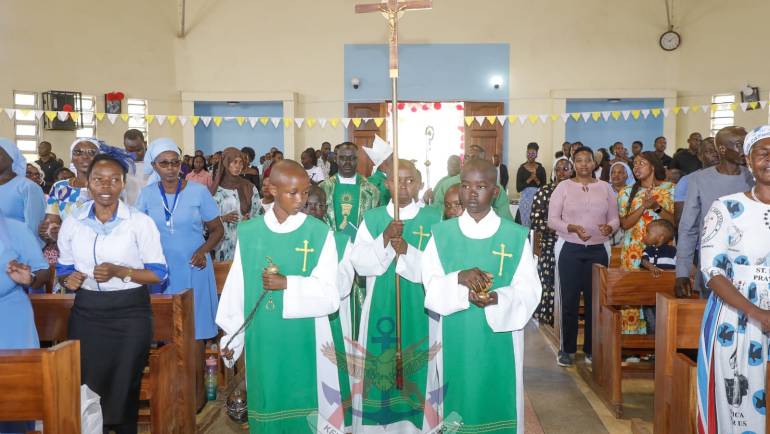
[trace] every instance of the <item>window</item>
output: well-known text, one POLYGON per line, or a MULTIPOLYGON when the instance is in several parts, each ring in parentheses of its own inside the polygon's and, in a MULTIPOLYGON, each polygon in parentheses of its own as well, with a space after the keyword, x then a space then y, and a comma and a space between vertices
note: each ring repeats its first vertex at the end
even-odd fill
POLYGON ((127 105, 129 117, 128 125, 129 129, 137 129, 143 133, 146 141, 149 141, 148 137, 147 122, 145 117, 148 113, 147 104, 147 100, 129 98, 127 101, 127 105))
POLYGON ((14 91, 14 108, 17 109, 14 119, 14 130, 16 143, 28 161, 33 161, 37 159, 37 145, 40 138, 40 124, 35 112, 38 104, 38 93, 30 92, 14 91))
POLYGON ((81 103, 82 107, 75 109, 81 113, 82 127, 76 130, 76 137, 96 137, 95 101, 95 97, 84 95, 81 98, 81 103))
POLYGON ((727 95, 716 95, 712 97, 712 104, 714 104, 716 109, 711 111, 711 136, 715 137, 717 132, 722 128, 734 125, 734 110, 732 104, 735 104, 735 95, 731 94, 727 95))

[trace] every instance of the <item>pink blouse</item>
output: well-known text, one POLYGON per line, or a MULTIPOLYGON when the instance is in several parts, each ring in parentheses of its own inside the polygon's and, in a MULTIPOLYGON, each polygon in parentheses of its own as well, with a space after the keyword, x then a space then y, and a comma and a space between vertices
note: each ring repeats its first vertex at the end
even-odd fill
POLYGON ((587 192, 581 183, 571 180, 566 180, 559 183, 550 198, 548 218, 548 226, 567 242, 584 245, 604 244, 610 237, 602 235, 599 229, 599 225, 606 224, 613 228, 613 232, 619 228, 619 217, 617 205, 617 197, 610 184, 601 180, 587 185, 587 192), (576 233, 568 232, 567 228, 570 224, 582 226, 591 236, 587 241, 582 241, 576 233))
POLYGON ((185 179, 189 182, 195 182, 203 185, 209 188, 212 183, 212 177, 210 173, 206 171, 202 170, 196 174, 195 171, 191 171, 191 172, 187 174, 185 179))

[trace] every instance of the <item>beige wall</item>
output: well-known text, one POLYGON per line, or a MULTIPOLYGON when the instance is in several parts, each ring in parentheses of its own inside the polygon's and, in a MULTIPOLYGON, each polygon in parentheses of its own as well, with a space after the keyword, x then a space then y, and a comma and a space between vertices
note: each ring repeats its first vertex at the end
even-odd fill
MULTIPOLYGON (((188 0, 188 36, 176 39, 176 1, 136 0, 121 3, 90 0, 45 3, 22 0, 5 0, 0 6, 0 105, 10 104, 11 89, 78 90, 99 96, 113 89, 150 100, 150 112, 181 112, 181 93, 296 93, 295 116, 333 117, 343 115, 343 45, 347 43, 382 43, 386 37, 383 19, 374 14, 359 17, 352 12, 356 0, 285 0, 271 3, 249 0, 188 0), (78 47, 90 54, 91 64, 74 63, 78 47), (55 30, 58 22, 81 26, 81 32, 55 30)), ((764 55, 767 38, 756 18, 770 15, 770 2, 763 0, 676 0, 673 20, 684 41, 681 49, 669 54, 658 48, 658 36, 667 28, 663 1, 553 0, 537 2, 518 0, 435 0, 434 10, 408 13, 401 26, 401 43, 510 43, 510 112, 550 112, 560 105, 552 95, 579 91, 587 96, 662 90, 678 96, 677 104, 705 104, 713 93, 736 92, 746 81, 761 88, 765 99, 770 88, 770 60, 764 55)), ((546 150, 563 140, 563 125, 510 127, 510 165, 515 168, 526 142, 540 141, 546 150)), ((693 114, 666 121, 668 141, 683 145, 690 130, 708 131, 709 123, 706 114, 693 114)), ((343 139, 344 129, 300 129, 293 135, 297 149, 343 139)), ((750 127, 767 122, 767 110, 736 114, 736 123, 750 127)), ((182 141, 181 127, 151 127, 151 136, 170 135, 182 141)), ((122 129, 100 127, 99 132, 109 140, 119 142, 122 129)), ((9 121, 0 119, 0 134, 11 134, 9 121)), ((68 133, 50 133, 57 142, 69 142, 68 133)))

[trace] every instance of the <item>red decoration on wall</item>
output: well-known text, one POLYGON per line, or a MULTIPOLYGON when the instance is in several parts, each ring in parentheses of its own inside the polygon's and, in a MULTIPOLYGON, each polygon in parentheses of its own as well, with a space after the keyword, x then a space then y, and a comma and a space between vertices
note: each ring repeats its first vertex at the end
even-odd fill
POLYGON ((107 101, 122 101, 125 97, 125 95, 121 92, 110 92, 105 95, 107 101))
POLYGON ((439 102, 435 102, 433 105, 434 109, 437 110, 441 110, 442 106, 443 105, 439 102))
POLYGON ((413 112, 417 112, 417 110, 418 110, 416 105, 412 105, 411 110, 413 112))
POLYGON ((463 104, 457 104, 456 107, 457 110, 462 111, 464 110, 464 108, 463 104))
POLYGON ((398 103, 397 108, 398 106, 398 110, 403 110, 405 107, 405 103, 398 103))
POLYGON ((62 108, 62 111, 67 112, 72 112, 73 110, 73 106, 70 104, 64 104, 62 108))

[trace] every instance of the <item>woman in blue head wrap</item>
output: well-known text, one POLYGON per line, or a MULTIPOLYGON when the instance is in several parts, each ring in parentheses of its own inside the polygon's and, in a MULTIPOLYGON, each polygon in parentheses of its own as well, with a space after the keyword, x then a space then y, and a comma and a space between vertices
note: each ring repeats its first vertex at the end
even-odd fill
MULTIPOLYGON (((10 139, 0 138, 0 211, 8 218, 23 222, 35 235, 45 215, 45 195, 40 186, 26 178, 26 160, 19 149, 10 139)), ((38 239, 38 245, 42 247, 42 241, 38 239)))
POLYGON ((153 172, 150 176, 151 183, 143 189, 137 201, 136 208, 153 219, 161 234, 161 243, 168 267, 169 277, 166 284, 161 290, 166 294, 174 294, 189 288, 194 288, 195 324, 195 335, 198 340, 213 338, 218 332, 215 320, 218 302, 212 260, 209 253, 222 239, 224 232, 217 205, 207 188, 200 184, 186 181, 180 178, 181 159, 178 147, 170 138, 160 138, 150 143, 145 159, 145 169, 150 168, 153 172), (204 240, 204 227, 210 236, 204 240))

